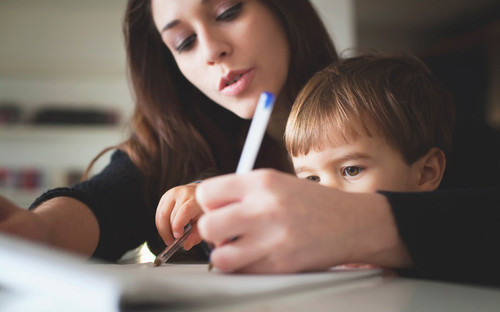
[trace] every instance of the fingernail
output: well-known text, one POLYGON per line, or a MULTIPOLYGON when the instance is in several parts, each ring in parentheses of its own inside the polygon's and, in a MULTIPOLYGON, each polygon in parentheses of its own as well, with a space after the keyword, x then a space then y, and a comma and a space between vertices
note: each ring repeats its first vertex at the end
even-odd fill
POLYGON ((178 232, 174 232, 173 234, 175 239, 176 237, 176 239, 182 236, 183 235, 178 232))

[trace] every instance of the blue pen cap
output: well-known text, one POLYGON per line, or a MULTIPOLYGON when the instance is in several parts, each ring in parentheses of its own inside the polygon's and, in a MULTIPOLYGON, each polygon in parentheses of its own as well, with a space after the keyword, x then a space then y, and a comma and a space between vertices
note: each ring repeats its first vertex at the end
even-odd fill
POLYGON ((270 92, 263 92, 262 94, 261 92, 261 96, 260 100, 263 101, 264 101, 264 108, 266 108, 266 109, 273 105, 274 101, 274 94, 270 92))

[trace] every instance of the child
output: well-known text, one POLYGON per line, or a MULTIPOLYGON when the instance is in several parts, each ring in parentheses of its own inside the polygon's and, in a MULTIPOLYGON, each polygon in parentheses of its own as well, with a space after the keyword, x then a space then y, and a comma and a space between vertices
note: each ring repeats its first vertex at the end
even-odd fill
MULTIPOLYGON (((442 179, 446 164, 446 155, 451 149, 452 133, 454 122, 454 109, 449 95, 438 83, 425 65, 414 57, 405 56, 364 55, 335 62, 313 76, 299 94, 293 106, 286 126, 285 135, 286 146, 292 159, 297 176, 326 186, 354 192, 397 191, 431 191, 437 189, 442 179)), ((172 232, 176 238, 182 236, 182 230, 188 222, 195 223, 202 213, 194 198, 195 184, 177 187, 166 193, 157 209, 157 226, 161 218, 169 218, 171 222, 161 222, 170 225, 170 229, 163 229, 163 233, 172 232)), ((201 241, 195 225, 194 230, 183 246, 189 248, 201 241)), ((170 235, 168 244, 174 239, 170 235)))
MULTIPOLYGON (((454 122, 454 109, 448 93, 441 87, 425 65, 414 57, 397 56, 367 55, 344 60, 330 65, 311 78, 299 94, 292 108, 285 130, 286 147, 292 159, 297 176, 317 183, 351 192, 400 191, 431 191, 438 188, 443 176, 446 164, 446 154, 451 150, 452 134, 454 122)), ((370 264, 345 264, 345 268, 372 268, 370 264)))
POLYGON ((452 134, 454 122, 454 109, 449 95, 439 84, 426 66, 416 58, 405 56, 366 55, 351 58, 331 64, 311 78, 299 94, 292 108, 285 130, 286 147, 292 159, 297 176, 328 186, 352 192, 398 191, 431 191, 438 188, 443 176, 446 164, 446 154, 451 150, 452 134))

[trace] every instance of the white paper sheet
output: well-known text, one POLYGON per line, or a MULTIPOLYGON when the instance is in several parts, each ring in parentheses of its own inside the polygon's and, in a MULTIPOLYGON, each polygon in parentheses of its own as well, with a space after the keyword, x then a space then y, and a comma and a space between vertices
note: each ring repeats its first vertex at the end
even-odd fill
POLYGON ((261 297, 290 293, 335 285, 381 273, 379 269, 363 270, 331 270, 324 272, 275 275, 257 275, 225 274, 217 271, 207 272, 208 265, 192 264, 166 264, 155 268, 152 263, 132 264, 99 264, 53 248, 36 245, 26 241, 0 234, 0 291, 26 296, 51 297, 66 304, 71 303, 85 310, 98 311, 118 311, 120 305, 151 304, 178 305, 214 304, 221 301, 249 300, 261 297))

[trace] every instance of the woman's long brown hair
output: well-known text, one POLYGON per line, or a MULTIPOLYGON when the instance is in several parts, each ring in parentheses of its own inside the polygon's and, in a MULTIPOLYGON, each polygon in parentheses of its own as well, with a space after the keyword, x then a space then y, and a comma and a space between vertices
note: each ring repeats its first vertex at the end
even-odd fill
MULTIPOLYGON (((158 196, 170 188, 197 179, 205 170, 224 172, 224 154, 237 144, 235 134, 247 123, 209 99, 190 83, 181 73, 170 52, 161 39, 152 19, 151 0, 129 0, 124 21, 124 31, 127 54, 128 75, 133 89, 135 108, 132 120, 132 136, 124 143, 123 148, 148 180, 148 186, 155 188, 149 190, 158 196)), ((290 107, 299 90, 314 73, 337 59, 337 55, 331 39, 319 17, 308 0, 262 0, 280 20, 288 36, 291 54, 291 59, 288 79, 281 96, 285 96, 290 107)))

